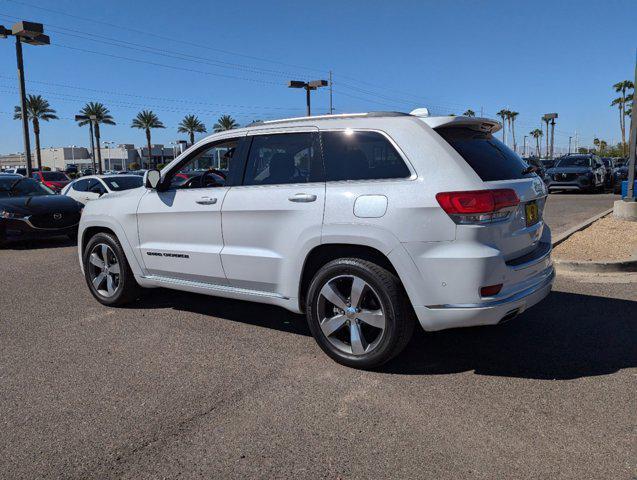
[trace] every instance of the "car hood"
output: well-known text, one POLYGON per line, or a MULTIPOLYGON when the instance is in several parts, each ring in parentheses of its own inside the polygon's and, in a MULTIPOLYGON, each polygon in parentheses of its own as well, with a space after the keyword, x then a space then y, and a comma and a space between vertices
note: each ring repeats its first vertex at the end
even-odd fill
POLYGON ((0 209, 16 213, 29 214, 35 214, 46 213, 55 210, 61 212, 76 212, 81 210, 82 205, 70 197, 57 195, 43 195, 41 196, 6 198, 0 198, 0 209))
POLYGON ((553 174, 558 173, 566 173, 585 174, 590 172, 593 170, 589 167, 553 167, 546 172, 553 174))

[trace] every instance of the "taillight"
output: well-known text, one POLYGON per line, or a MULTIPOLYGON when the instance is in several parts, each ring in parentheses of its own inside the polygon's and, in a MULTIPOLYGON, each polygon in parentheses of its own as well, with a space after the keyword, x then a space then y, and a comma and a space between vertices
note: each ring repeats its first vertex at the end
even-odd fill
POLYGON ((506 219, 519 203, 519 199, 513 189, 496 189, 492 190, 465 191, 449 192, 441 192, 436 195, 436 199, 445 212, 458 224, 475 224, 488 223, 506 219))

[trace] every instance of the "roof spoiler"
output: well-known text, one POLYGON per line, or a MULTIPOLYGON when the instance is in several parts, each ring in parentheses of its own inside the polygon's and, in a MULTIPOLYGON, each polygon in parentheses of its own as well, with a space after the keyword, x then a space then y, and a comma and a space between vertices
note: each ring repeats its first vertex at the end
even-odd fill
POLYGON ((500 130, 503 126, 498 121, 487 118, 462 116, 429 116, 429 111, 425 108, 418 108, 409 113, 417 117, 432 128, 447 127, 462 127, 471 128, 480 131, 494 133, 500 130))

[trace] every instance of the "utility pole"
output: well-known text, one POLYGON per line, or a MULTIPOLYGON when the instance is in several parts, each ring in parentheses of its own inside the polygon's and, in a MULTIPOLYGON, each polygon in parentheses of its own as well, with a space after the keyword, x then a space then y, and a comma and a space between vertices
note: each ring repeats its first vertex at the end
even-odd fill
POLYGON ((572 136, 569 136, 568 151, 569 156, 571 152, 571 142, 572 136))
POLYGON ((333 114, 333 85, 332 72, 330 69, 329 74, 329 110, 330 114, 333 114))

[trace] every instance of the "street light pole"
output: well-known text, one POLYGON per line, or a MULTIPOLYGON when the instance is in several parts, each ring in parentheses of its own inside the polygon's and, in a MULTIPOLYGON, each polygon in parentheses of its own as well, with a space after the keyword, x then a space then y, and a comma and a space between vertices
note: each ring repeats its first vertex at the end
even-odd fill
POLYGON ((526 157, 526 141, 527 137, 528 136, 524 135, 523 140, 523 156, 526 157))
POLYGON ((569 156, 571 152, 571 142, 572 136, 569 136, 568 151, 569 156))
POLYGON ((15 36, 16 46, 16 55, 19 85, 24 148, 26 163, 26 172, 28 177, 32 177, 32 165, 28 121, 28 115, 26 105, 26 94, 24 70, 23 60, 22 43, 26 43, 32 45, 48 45, 50 41, 48 36, 44 34, 44 29, 43 24, 25 21, 21 21, 14 24, 10 30, 6 29, 3 25, 0 25, 0 38, 6 38, 9 36, 15 36))
POLYGON ((21 37, 17 36, 15 38, 19 88, 21 107, 21 117, 23 133, 23 139, 26 161, 26 168, 27 178, 32 178, 32 162, 30 144, 28 120, 26 101, 26 94, 24 72, 22 46, 21 37))
POLYGON ((325 80, 316 80, 308 82, 298 81, 289 81, 288 86, 290 88, 302 88, 306 90, 306 107, 307 117, 311 116, 311 108, 310 101, 311 103, 310 94, 311 90, 317 90, 318 88, 328 86, 328 82, 325 80))

